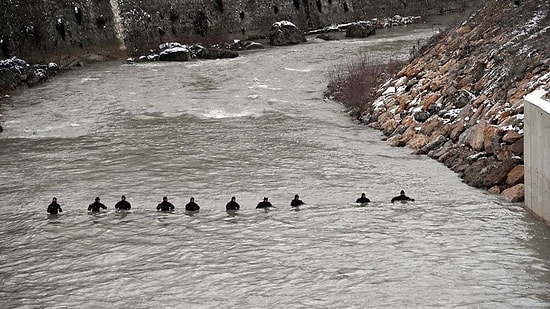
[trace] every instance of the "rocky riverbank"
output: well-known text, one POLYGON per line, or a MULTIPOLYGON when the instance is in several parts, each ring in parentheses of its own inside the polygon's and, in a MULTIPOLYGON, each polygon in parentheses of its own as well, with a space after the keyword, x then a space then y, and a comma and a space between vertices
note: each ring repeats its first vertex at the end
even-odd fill
POLYGON ((460 24, 439 35, 393 78, 379 89, 379 97, 367 107, 362 116, 362 122, 382 131, 391 145, 411 147, 418 154, 425 154, 441 162, 459 174, 467 184, 501 194, 511 201, 523 201, 524 196, 523 171, 523 96, 538 88, 550 89, 550 28, 550 3, 533 0, 515 1, 501 1, 491 0, 481 9, 460 24))
POLYGON ((9 58, 11 59, 0 60, 0 81, 1 89, 0 94, 3 98, 7 97, 7 92, 13 91, 24 84, 28 87, 31 87, 45 81, 51 76, 55 75, 59 70, 59 66, 54 62, 44 65, 37 64, 33 65, 29 64, 24 60, 16 57, 9 58))
POLYGON ((7 99, 17 90, 36 86, 47 81, 48 79, 62 71, 77 67, 81 67, 89 64, 108 60, 109 58, 101 55, 93 54, 84 54, 79 57, 69 57, 63 60, 62 63, 50 62, 45 64, 39 63, 29 63, 25 60, 15 56, 0 61, 0 101, 7 99))
MULTIPOLYGON (((16 56, 0 61, 0 100, 8 98, 9 94, 22 87, 32 87, 44 82, 50 77, 63 70, 87 65, 91 63, 107 60, 109 57, 96 54, 83 54, 78 57, 66 57, 60 64, 53 62, 46 64, 31 64, 16 56)), ((273 23, 269 32, 263 40, 273 46, 279 46, 295 44, 306 42, 305 34, 336 32, 346 33, 346 37, 364 37, 375 34, 376 29, 393 27, 411 24, 422 20, 421 16, 408 16, 404 17, 397 15, 390 18, 377 18, 367 21, 363 21, 334 25, 306 33, 290 21, 281 21, 273 23)), ((150 50, 148 54, 140 55, 126 59, 127 63, 158 61, 189 61, 193 59, 215 59, 239 57, 238 51, 258 49, 263 49, 264 45, 259 42, 247 40, 235 40, 224 42, 220 42, 206 46, 200 43, 189 45, 174 42, 160 44, 155 50, 150 50)), ((318 37, 328 40, 336 38, 328 35, 318 37)))

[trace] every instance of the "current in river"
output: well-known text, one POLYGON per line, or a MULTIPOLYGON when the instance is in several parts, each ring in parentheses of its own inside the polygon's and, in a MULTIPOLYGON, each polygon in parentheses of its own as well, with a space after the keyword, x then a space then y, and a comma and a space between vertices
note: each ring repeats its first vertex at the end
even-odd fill
POLYGON ((0 139, 0 308, 420 308, 465 307, 473 308, 550 308, 550 234, 547 226, 534 220, 521 206, 463 184, 457 175, 432 159, 411 154, 410 149, 388 147, 379 132, 354 122, 339 104, 322 98, 331 69, 363 55, 376 59, 406 59, 410 48, 434 34, 434 26, 422 24, 380 31, 370 38, 323 41, 310 37, 306 44, 246 52, 233 59, 171 63, 159 62, 128 65, 117 61, 88 66, 61 74, 44 85, 20 93, 0 109, 6 120, 0 139), (45 209, 55 195, 64 210, 61 216, 48 216, 45 209), (108 208, 100 213, 88 213, 87 208, 97 195, 108 208), (132 204, 131 211, 115 211, 114 205, 123 193, 132 204), (167 214, 155 210, 164 195, 177 207, 167 214), (405 204, 389 202, 401 189, 417 201, 405 204), (196 214, 185 213, 184 206, 193 196, 202 209, 196 214), (234 195, 242 208, 236 213, 227 213, 224 206, 234 195), (295 210, 288 204, 296 193, 307 204, 295 210), (266 196, 275 207, 267 211, 254 208, 266 196), (363 191, 372 202, 363 208, 354 203, 363 191))

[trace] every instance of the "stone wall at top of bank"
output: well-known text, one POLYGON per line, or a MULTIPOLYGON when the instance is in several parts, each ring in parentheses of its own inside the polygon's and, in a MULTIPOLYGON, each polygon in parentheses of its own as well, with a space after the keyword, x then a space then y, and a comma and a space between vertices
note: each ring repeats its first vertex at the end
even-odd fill
POLYGON ((380 1, 358 0, 186 0, 36 0, 0 0, 0 19, 2 23, 0 30, 0 58, 17 56, 34 63, 53 61, 63 64, 63 58, 90 53, 99 53, 105 55, 119 57, 145 52, 164 42, 176 41, 185 43, 191 41, 225 39, 247 39, 266 35, 274 21, 290 20, 302 29, 317 28, 331 24, 397 15, 430 15, 463 10, 473 4, 469 1, 459 0, 392 0, 380 1))
POLYGON ((97 53, 112 54, 120 48, 120 42, 115 31, 113 12, 110 1, 98 0, 8 0, 0 0, 0 18, 2 22, 0 26, 0 59, 16 56, 27 60, 32 63, 46 63, 51 61, 61 63, 68 55, 78 55, 86 53, 97 53))

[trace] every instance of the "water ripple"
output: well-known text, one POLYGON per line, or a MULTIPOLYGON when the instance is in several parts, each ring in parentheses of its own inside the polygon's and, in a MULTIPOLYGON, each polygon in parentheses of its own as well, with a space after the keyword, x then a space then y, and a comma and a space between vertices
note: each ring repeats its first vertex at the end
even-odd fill
POLYGON ((320 100, 326 84, 324 75, 328 67, 342 61, 341 55, 352 55, 365 50, 381 57, 403 40, 416 44, 420 34, 409 36, 383 31, 378 38, 342 42, 313 43, 244 54, 236 60, 170 64, 154 63, 131 66, 107 62, 58 76, 55 81, 19 94, 13 107, 1 107, 9 119, 0 141, 0 187, 2 215, 0 219, 0 306, 4 308, 74 308, 183 308, 418 308, 465 307, 488 308, 548 307, 550 301, 549 228, 533 220, 519 204, 511 204, 466 185, 443 165, 380 141, 380 133, 352 122, 337 103, 320 100), (57 196, 64 210, 62 215, 48 217, 44 211, 52 196, 57 196), (89 215, 86 207, 99 195, 109 210, 89 215), (417 202, 406 204, 388 202, 403 188, 417 202), (115 211, 113 207, 123 193, 133 205, 129 212, 115 211), (155 211, 164 195, 177 207, 170 214, 155 211), (224 208, 231 196, 237 196, 242 210, 227 214, 224 208), (192 195, 201 206, 200 213, 185 213, 184 206, 192 195), (254 209, 265 195, 277 207, 268 211, 254 209), (298 193, 308 204, 292 210, 288 202, 298 193), (373 202, 363 208, 353 202, 364 191, 373 202))

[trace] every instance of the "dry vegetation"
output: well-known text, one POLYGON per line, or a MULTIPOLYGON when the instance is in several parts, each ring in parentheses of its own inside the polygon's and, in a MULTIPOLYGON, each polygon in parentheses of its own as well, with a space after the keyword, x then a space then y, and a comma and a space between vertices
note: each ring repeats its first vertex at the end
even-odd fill
POLYGON ((371 102, 377 97, 377 91, 379 86, 400 70, 405 64, 405 62, 395 61, 390 61, 387 63, 372 60, 366 56, 359 56, 345 64, 340 64, 334 67, 329 73, 329 81, 327 90, 324 96, 344 104, 352 117, 360 118, 364 111, 369 111, 371 102))

